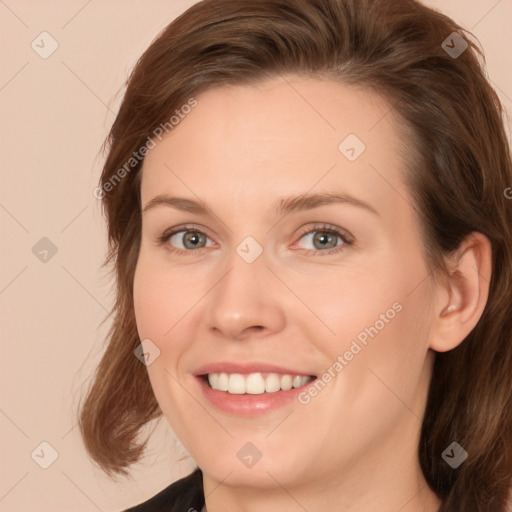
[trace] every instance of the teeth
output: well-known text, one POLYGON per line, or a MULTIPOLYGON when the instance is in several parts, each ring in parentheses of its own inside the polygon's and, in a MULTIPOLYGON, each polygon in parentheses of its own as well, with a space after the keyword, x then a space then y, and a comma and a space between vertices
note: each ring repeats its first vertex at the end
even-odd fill
POLYGON ((245 389, 246 393, 251 394, 260 394, 264 393, 266 388, 265 381, 260 373, 254 373, 249 375, 245 381, 245 389))
POLYGON ((218 377, 218 385, 216 389, 223 391, 227 391, 229 387, 229 378, 227 374, 225 373, 220 373, 218 377))
POLYGON ((280 378, 276 373, 270 373, 265 380, 265 391, 269 393, 275 392, 280 390, 281 389, 281 385, 280 378))
POLYGON ((232 394, 244 394, 246 391, 245 380, 242 374, 231 374, 229 377, 228 392, 232 394))
POLYGON ((238 374, 216 373, 212 373, 208 375, 208 382, 213 389, 221 391, 226 391, 231 394, 251 394, 256 395, 265 393, 271 393, 283 390, 285 391, 293 388, 297 388, 304 385, 312 379, 311 377, 296 375, 269 373, 264 376, 260 373, 253 373, 246 375, 238 374))
POLYGON ((284 375, 281 379, 281 388, 284 390, 288 390, 292 388, 293 377, 289 375, 284 375))

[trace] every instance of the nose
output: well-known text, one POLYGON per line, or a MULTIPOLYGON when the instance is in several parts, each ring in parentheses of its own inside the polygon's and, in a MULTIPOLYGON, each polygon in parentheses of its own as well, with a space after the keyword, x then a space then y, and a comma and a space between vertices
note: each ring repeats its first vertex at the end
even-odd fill
POLYGON ((248 338, 263 337, 282 330, 285 324, 285 316, 279 296, 284 292, 282 283, 275 277, 274 273, 267 268, 264 253, 251 263, 245 261, 234 251, 228 262, 227 270, 208 295, 208 301, 205 313, 205 318, 209 330, 228 339, 240 341, 248 338))

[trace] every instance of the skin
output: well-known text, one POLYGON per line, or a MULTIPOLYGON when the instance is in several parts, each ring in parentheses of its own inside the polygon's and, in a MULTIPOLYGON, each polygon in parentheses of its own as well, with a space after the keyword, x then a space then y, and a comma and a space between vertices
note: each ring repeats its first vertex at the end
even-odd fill
MULTIPOLYGON (((426 484, 418 462, 417 448, 435 352, 454 349, 478 323, 487 299, 491 268, 491 251, 489 241, 477 232, 464 241, 451 260, 461 274, 457 279, 447 277, 434 284, 426 264, 419 224, 403 179, 408 142, 387 103, 374 93, 331 81, 291 75, 248 86, 222 86, 198 95, 198 106, 148 154, 144 162, 141 189, 142 207, 161 193, 202 201, 211 210, 208 216, 159 205, 143 213, 142 241, 134 282, 134 303, 140 339, 149 338, 162 353, 147 369, 156 398, 172 429, 203 471, 207 512, 334 510, 354 512, 436 512, 441 502, 426 484), (268 414, 246 418, 218 411, 202 396, 193 373, 202 364, 219 361, 265 361, 321 375, 350 348, 352 341, 398 301, 403 308, 306 406, 296 401, 268 414), (377 214, 349 204, 330 204, 281 216, 274 210, 281 197, 306 193, 347 193, 373 206, 377 214), (340 252, 326 255, 321 241, 314 242, 315 223, 325 223, 348 231, 355 241, 340 252), (155 241, 166 229, 192 223, 207 236, 196 249, 183 245, 183 233, 160 245, 155 241), (366 150, 351 163, 337 147, 351 132, 364 142, 366 150), (249 235, 264 249, 253 263, 246 263, 235 249, 249 235), (250 441, 263 456, 251 469, 240 462, 236 453, 250 441), (189 252, 181 254, 169 252, 169 246, 189 252)), ((335 235, 331 248, 344 242, 335 235)))

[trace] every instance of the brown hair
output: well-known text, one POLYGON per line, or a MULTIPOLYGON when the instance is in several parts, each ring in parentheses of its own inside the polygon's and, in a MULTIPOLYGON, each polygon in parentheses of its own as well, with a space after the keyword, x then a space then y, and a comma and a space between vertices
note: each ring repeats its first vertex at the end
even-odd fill
POLYGON ((138 61, 130 77, 122 105, 107 140, 109 151, 100 181, 104 195, 102 203, 108 224, 109 250, 105 265, 114 265, 117 291, 109 342, 80 411, 79 423, 86 449, 99 466, 110 475, 121 472, 141 457, 147 442, 137 438, 144 424, 162 415, 153 393, 145 366, 133 355, 140 342, 135 325, 132 287, 141 235, 140 181, 141 159, 112 186, 112 179, 155 130, 192 97, 209 88, 226 84, 245 84, 287 73, 327 78, 369 88, 386 97, 409 131, 412 144, 407 183, 420 215, 426 253, 433 277, 447 271, 442 258, 455 250, 466 236, 475 230, 488 237, 492 245, 492 272, 488 301, 478 324, 456 349, 436 355, 418 453, 422 470, 430 487, 443 501, 441 512, 468 511, 505 512, 507 495, 512 482, 512 204, 506 197, 506 188, 512 186, 512 166, 500 101, 484 76, 482 53, 469 34, 449 18, 413 0, 220 0, 198 2, 174 21, 154 41, 138 61), (470 454, 464 464, 453 470, 440 455, 455 440, 470 454), (468 42, 468 47, 458 58, 448 54, 441 43, 456 31, 468 42))

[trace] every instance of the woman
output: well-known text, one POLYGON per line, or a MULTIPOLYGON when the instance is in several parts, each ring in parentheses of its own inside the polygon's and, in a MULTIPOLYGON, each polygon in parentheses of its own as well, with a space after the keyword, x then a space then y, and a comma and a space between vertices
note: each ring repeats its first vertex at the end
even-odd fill
POLYGON ((230 510, 471 511, 505 512, 512 482, 512 208, 510 193, 512 167, 499 100, 483 74, 477 47, 455 22, 413 0, 264 0, 256 3, 234 0, 197 3, 166 28, 137 62, 109 138, 110 148, 96 196, 102 198, 108 224, 110 248, 108 260, 116 270, 117 296, 108 346, 81 410, 80 427, 89 454, 107 474, 122 473, 142 456, 145 444, 136 437, 146 423, 163 415, 199 467, 194 472, 131 511, 230 510))

